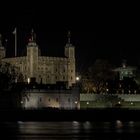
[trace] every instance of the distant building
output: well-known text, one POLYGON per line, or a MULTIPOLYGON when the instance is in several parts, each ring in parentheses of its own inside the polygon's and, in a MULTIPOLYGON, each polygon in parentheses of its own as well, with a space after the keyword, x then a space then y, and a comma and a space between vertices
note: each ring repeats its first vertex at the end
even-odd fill
POLYGON ((75 84, 75 47, 71 44, 70 39, 70 31, 68 34, 68 41, 65 47, 64 56, 65 57, 57 57, 41 56, 40 51, 40 49, 37 43, 36 42, 36 35, 32 29, 31 36, 31 37, 27 45, 27 51, 26 56, 7 58, 6 55, 6 51, 2 43, 1 34, 0 37, 0 61, 9 63, 17 67, 18 70, 23 74, 24 82, 28 82, 28 84, 32 80, 36 81, 37 83, 48 84, 57 84, 55 83, 59 81, 62 82, 66 82, 69 88, 73 84, 75 84))
POLYGON ((119 76, 119 79, 122 80, 126 77, 128 78, 132 78, 136 76, 135 75, 136 67, 128 66, 127 67, 126 62, 123 62, 122 65, 122 67, 119 67, 113 70, 116 72, 118 72, 119 76))

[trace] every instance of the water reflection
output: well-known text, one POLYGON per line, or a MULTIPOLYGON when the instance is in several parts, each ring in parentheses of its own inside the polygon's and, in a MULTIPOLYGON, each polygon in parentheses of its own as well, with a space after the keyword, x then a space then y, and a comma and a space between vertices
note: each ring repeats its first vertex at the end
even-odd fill
POLYGON ((133 140, 138 138, 139 140, 140 132, 140 122, 136 122, 132 121, 128 122, 123 122, 120 120, 115 120, 117 121, 109 122, 92 122, 88 121, 84 122, 73 121, 71 122, 24 122, 20 121, 16 122, 0 122, 0 131, 7 139, 22 140, 24 139, 29 140, 27 139, 34 140, 42 140, 40 139, 54 140, 61 139, 61 140, 65 139, 65 140, 69 139, 76 140, 85 139, 83 140, 88 140, 95 139, 93 140, 101 139, 99 140, 109 139, 116 140, 133 139, 133 140))

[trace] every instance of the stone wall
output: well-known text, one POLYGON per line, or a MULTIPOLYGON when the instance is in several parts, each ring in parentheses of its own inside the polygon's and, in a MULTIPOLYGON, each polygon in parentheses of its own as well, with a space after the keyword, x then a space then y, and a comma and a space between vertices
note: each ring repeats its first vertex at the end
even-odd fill
POLYGON ((31 109, 46 108, 51 108, 68 109, 79 109, 80 105, 80 96, 78 88, 72 88, 74 89, 58 90, 40 90, 36 89, 28 90, 26 92, 27 97, 24 97, 22 101, 21 100, 22 106, 23 108, 27 109, 31 109))

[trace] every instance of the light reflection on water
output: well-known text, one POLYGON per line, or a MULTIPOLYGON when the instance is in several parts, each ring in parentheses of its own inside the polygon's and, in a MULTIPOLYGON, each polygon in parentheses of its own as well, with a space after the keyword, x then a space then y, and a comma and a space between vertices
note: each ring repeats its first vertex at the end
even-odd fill
POLYGON ((16 140, 26 139, 26 140, 30 139, 31 140, 39 140, 43 139, 52 140, 63 139, 61 140, 67 139, 78 140, 82 139, 87 140, 95 139, 93 140, 101 139, 99 140, 109 139, 116 140, 133 139, 133 140, 138 138, 139 140, 140 132, 140 122, 128 121, 130 122, 123 122, 120 120, 115 120, 117 121, 107 122, 92 122, 88 121, 82 122, 75 121, 67 122, 24 122, 20 121, 16 122, 0 122, 0 131, 5 137, 10 139, 12 138, 16 140))

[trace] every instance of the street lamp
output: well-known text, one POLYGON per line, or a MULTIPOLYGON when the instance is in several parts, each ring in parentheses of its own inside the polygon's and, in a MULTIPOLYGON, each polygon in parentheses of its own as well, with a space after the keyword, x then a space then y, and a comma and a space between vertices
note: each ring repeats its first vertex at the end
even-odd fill
POLYGON ((80 77, 78 75, 76 78, 76 81, 79 81, 80 79, 80 77))

